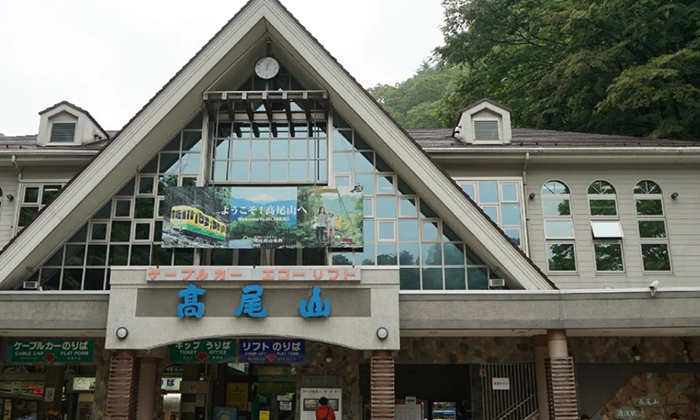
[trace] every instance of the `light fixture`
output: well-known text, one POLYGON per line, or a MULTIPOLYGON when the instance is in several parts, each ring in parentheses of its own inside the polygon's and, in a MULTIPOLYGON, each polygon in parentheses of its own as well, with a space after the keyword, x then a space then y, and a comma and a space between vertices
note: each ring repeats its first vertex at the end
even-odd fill
POLYGON ((325 355, 325 359, 326 363, 330 363, 333 361, 333 357, 332 350, 329 348, 328 348, 325 355))
POLYGON ((675 200, 679 196, 678 192, 674 192, 671 194, 671 198, 675 200))
POLYGON ((637 346, 633 346, 630 350, 632 356, 635 361, 640 361, 642 358, 639 348, 637 346))
POLYGON ((381 327, 377 329, 376 333, 377 337, 381 340, 385 340, 388 336, 389 335, 389 331, 384 327, 381 327))
POLYGON ((536 194, 533 192, 529 194, 529 199, 532 200, 536 197, 536 194))
POLYGON ((126 327, 119 327, 116 331, 116 335, 118 339, 122 340, 126 339, 129 333, 126 327))
POLYGON ((8 200, 13 201, 15 197, 11 194, 8 194, 7 196, 8 200))

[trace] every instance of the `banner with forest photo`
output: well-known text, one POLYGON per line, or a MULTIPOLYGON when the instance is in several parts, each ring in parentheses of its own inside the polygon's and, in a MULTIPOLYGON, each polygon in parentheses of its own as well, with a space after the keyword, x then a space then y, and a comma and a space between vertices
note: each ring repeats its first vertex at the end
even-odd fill
POLYGON ((162 237, 162 248, 217 248, 240 249, 265 248, 318 248, 355 249, 363 247, 363 204, 361 187, 340 187, 336 188, 313 186, 299 187, 170 187, 166 192, 162 237))

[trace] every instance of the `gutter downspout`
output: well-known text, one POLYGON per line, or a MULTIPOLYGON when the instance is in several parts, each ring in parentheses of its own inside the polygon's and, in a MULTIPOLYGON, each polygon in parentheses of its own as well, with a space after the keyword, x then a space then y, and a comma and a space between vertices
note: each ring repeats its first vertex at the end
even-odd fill
POLYGON ((524 222, 524 230, 523 234, 527 237, 527 255, 529 255, 530 245, 530 235, 527 234, 529 221, 529 215, 528 208, 529 198, 526 194, 528 184, 527 177, 527 169, 529 164, 530 156, 530 152, 526 152, 524 158, 523 166, 522 170, 523 190, 522 192, 523 196, 524 222))
POLYGON ((11 157, 11 162, 13 166, 14 166, 18 173, 17 178, 17 191, 15 195, 15 210, 13 216, 12 224, 13 230, 13 236, 17 234, 17 226, 16 226, 18 218, 17 219, 20 209, 20 201, 19 197, 20 193, 20 188, 22 180, 22 171, 17 161, 16 155, 14 153, 11 157))

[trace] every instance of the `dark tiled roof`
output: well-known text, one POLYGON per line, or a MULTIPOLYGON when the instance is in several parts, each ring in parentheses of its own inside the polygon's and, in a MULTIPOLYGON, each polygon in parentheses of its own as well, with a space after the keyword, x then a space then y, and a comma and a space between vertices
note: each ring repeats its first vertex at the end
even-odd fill
MULTIPOLYGON (((0 137, 0 151, 5 150, 77 150, 99 150, 109 143, 109 140, 103 140, 79 146, 39 146, 37 143, 37 135, 25 135, 21 136, 10 136, 0 137)), ((115 131, 106 131, 110 138, 114 135, 115 131)))
MULTIPOLYGON (((557 148, 562 147, 690 147, 700 147, 700 142, 679 140, 657 139, 610 135, 520 128, 512 128, 512 143, 505 145, 487 145, 491 147, 516 148, 525 147, 557 148)), ((452 137, 453 129, 437 128, 439 129, 416 129, 407 131, 423 148, 448 148, 463 149, 475 146, 466 144, 452 137)))

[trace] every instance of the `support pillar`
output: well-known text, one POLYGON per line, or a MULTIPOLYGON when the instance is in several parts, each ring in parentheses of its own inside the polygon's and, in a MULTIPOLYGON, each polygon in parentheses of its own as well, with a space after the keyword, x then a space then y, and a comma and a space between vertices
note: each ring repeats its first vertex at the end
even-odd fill
POLYGON ((127 351, 119 351, 113 353, 110 358, 109 369, 109 380, 107 388, 107 396, 105 420, 133 420, 135 416, 137 397, 137 382, 139 375, 139 365, 133 352, 127 351))
MULTIPOLYGON (((196 394, 181 393, 181 401, 180 405, 181 409, 181 420, 195 420, 195 412, 186 412, 182 409, 185 407, 185 403, 192 403, 196 402, 196 394)), ((184 364, 183 367, 183 381, 198 381, 200 377, 200 366, 197 364, 184 364)))
POLYGON ((371 358, 370 377, 371 391, 370 404, 371 416, 372 420, 395 420, 395 370, 393 354, 389 351, 374 351, 371 358))
POLYGON ((155 405, 156 399, 156 393, 160 394, 160 388, 158 382, 158 367, 160 359, 152 357, 139 358, 140 368, 138 383, 138 396, 136 412, 136 420, 154 420, 155 405))
POLYGON ((539 415, 539 420, 549 420, 547 385, 546 360, 549 355, 547 335, 536 335, 534 339, 535 365, 536 381, 537 399, 537 403, 539 415))
POLYGON ((573 358, 569 357, 565 330, 547 330, 547 345, 549 358, 546 361, 546 370, 548 405, 548 414, 549 420, 578 420, 578 404, 575 373, 575 367, 573 358))
POLYGON ((61 404, 65 378, 65 374, 66 366, 49 366, 46 368, 45 381, 44 387, 46 396, 46 389, 53 389, 53 399, 49 400, 44 400, 42 409, 39 415, 42 415, 50 409, 61 410, 61 404))
POLYGON ((109 375, 109 370, 110 356, 108 351, 104 349, 104 339, 99 339, 95 341, 95 356, 94 361, 96 369, 96 382, 95 389, 93 393, 92 415, 90 420, 104 420, 105 418, 107 394, 109 375))

